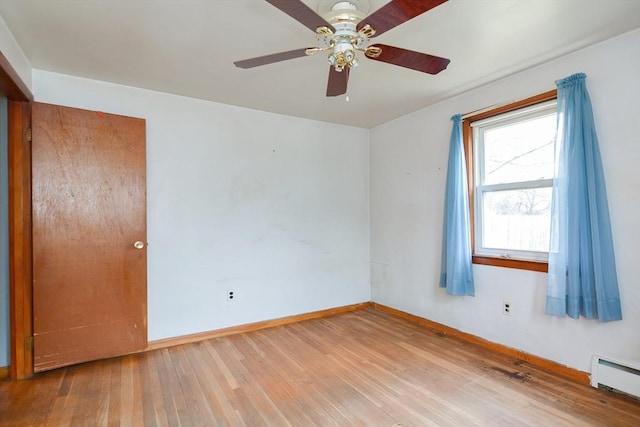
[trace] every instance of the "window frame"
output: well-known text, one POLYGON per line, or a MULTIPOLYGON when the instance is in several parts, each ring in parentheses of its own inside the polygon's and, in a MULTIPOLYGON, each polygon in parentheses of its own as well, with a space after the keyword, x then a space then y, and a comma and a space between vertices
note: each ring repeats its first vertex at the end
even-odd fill
POLYGON ((548 262, 507 258, 484 254, 480 255, 475 253, 475 219, 476 215, 475 184, 476 177, 473 129, 471 123, 497 116, 557 99, 557 90, 554 89, 531 97, 492 108, 470 113, 463 116, 462 126, 463 134, 463 141, 467 170, 467 180, 469 196, 470 222, 471 229, 472 263, 477 264, 544 272, 548 272, 548 262))

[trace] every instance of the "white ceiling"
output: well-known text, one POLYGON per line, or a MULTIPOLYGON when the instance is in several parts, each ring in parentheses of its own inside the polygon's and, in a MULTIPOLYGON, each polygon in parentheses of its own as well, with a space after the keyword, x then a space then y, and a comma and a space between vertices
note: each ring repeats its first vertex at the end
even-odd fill
MULTIPOLYGON (((640 27, 640 0, 452 0, 372 40, 377 42, 450 58, 449 68, 434 76, 362 58, 359 67, 351 72, 347 103, 344 96, 329 99, 325 95, 329 67, 324 54, 296 59, 246 70, 234 67, 233 61, 315 45, 315 34, 264 0, 0 0, 0 13, 34 68, 144 88, 294 116, 369 128, 481 85, 573 51, 640 27)), ((371 12, 386 4, 388 0, 371 0, 371 12)), ((304 0, 316 11, 319 0, 304 0)))

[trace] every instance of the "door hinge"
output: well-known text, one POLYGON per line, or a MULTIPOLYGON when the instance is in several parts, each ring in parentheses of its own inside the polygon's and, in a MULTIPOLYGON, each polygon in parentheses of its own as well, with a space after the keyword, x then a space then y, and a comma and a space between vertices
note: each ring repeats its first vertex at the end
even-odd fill
POLYGON ((25 347, 27 351, 32 351, 34 347, 34 337, 32 336, 29 336, 25 337, 25 347))
POLYGON ((27 128, 25 131, 25 140, 28 142, 32 142, 32 130, 31 128, 27 128))

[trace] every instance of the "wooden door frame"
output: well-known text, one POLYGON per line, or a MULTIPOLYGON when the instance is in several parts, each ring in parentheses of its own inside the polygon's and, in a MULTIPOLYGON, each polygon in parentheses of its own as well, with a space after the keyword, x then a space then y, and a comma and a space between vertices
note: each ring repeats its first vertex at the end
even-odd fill
POLYGON ((21 379, 33 376, 33 352, 31 342, 33 327, 32 296, 32 249, 31 232, 32 228, 31 217, 31 170, 30 103, 33 99, 33 95, 5 56, 0 51, 0 92, 8 99, 8 161, 9 189, 8 193, 9 239, 10 349, 10 359, 9 374, 12 379, 21 379))

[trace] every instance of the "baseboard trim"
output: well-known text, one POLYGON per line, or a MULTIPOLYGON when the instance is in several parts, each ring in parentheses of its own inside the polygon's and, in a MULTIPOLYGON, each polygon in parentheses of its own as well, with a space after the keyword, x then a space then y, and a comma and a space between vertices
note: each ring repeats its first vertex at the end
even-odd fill
POLYGON ((480 346, 495 352, 519 359, 545 370, 582 383, 590 384, 590 379, 589 374, 544 358, 539 357, 522 351, 489 341, 479 337, 415 315, 404 312, 400 310, 376 303, 370 303, 374 308, 396 316, 422 325, 438 332, 444 335, 454 337, 480 346))
POLYGON ((343 313, 365 309, 374 306, 370 301, 362 303, 328 309, 295 315, 269 320, 203 332, 158 340, 150 341, 147 346, 146 351, 156 350, 205 340, 230 335, 249 332, 308 320, 321 318, 343 313))
POLYGON ((9 367, 7 366, 0 366, 0 380, 6 379, 9 378, 9 367))

